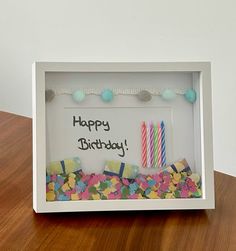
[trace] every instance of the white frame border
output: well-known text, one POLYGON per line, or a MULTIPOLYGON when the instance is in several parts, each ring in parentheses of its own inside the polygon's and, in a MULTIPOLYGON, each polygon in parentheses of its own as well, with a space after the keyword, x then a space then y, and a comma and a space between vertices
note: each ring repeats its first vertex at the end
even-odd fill
POLYGON ((97 63, 41 62, 35 62, 33 65, 33 82, 32 95, 33 99, 32 103, 33 107, 33 207, 35 211, 39 213, 46 212, 100 211, 138 210, 158 210, 181 209, 211 209, 215 208, 214 184, 213 151, 212 126, 212 102, 211 79, 211 71, 209 62, 188 62, 142 63, 97 63), (200 88, 201 98, 200 102, 201 136, 202 174, 203 185, 205 192, 202 198, 180 199, 164 199, 134 200, 108 200, 64 201, 46 202, 46 193, 45 176, 46 154, 45 111, 45 76, 46 72, 194 72, 200 73, 200 88))

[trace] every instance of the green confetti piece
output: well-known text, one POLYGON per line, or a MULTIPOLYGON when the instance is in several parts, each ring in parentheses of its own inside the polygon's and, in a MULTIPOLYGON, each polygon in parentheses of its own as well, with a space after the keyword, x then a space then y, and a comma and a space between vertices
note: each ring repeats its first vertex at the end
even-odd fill
POLYGON ((108 186, 109 185, 105 182, 100 183, 100 186, 99 186, 101 190, 105 190, 108 186))
POLYGON ((191 195, 193 195, 193 197, 198 198, 202 196, 201 192, 197 192, 199 191, 195 192, 191 195))
POLYGON ((122 195, 122 199, 124 196, 126 199, 129 194, 129 189, 127 187, 123 187, 121 191, 122 195))
POLYGON ((109 188, 112 184, 112 182, 110 180, 106 180, 105 182, 109 188))
POLYGON ((102 195, 101 198, 103 200, 107 200, 107 197, 104 195, 102 195))
POLYGON ((93 194, 96 194, 97 192, 97 191, 96 187, 92 186, 93 187, 89 187, 89 192, 93 194))
POLYGON ((174 195, 176 198, 180 198, 181 196, 180 191, 176 190, 174 193, 174 195))

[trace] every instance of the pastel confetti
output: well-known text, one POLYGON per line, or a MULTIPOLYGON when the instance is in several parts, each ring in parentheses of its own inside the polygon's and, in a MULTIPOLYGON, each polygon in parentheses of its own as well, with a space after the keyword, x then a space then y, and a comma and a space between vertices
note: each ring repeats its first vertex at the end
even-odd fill
POLYGON ((201 178, 199 174, 192 172, 186 160, 182 160, 174 163, 174 167, 165 169, 153 174, 143 175, 145 174, 138 174, 135 178, 131 179, 124 178, 103 174, 85 174, 81 172, 75 172, 63 175, 46 175, 46 201, 50 202, 53 201, 60 201, 95 200, 105 200, 128 199, 163 199, 186 198, 202 198, 201 183, 201 178))

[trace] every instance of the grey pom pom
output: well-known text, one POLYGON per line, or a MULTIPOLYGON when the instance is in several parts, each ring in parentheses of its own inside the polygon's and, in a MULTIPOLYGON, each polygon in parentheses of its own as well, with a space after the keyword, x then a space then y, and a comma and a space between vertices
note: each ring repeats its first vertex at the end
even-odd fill
POLYGON ((53 90, 49 89, 50 90, 46 90, 45 93, 45 98, 46 102, 51 102, 55 96, 55 92, 53 90))
POLYGON ((145 90, 140 91, 137 95, 137 96, 140 101, 147 102, 151 100, 152 98, 152 97, 151 93, 145 90))

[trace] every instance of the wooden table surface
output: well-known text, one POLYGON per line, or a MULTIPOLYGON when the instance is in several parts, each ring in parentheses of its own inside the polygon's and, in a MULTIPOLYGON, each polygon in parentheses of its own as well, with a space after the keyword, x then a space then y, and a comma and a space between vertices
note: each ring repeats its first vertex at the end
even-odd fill
POLYGON ((36 214, 32 208, 32 132, 31 119, 7 113, 0 112, 0 250, 127 250, 205 250, 209 251, 218 250, 222 251, 229 250, 236 250, 236 178, 220 173, 215 171, 216 199, 216 210, 162 211, 95 212, 85 213, 70 213, 36 214))

